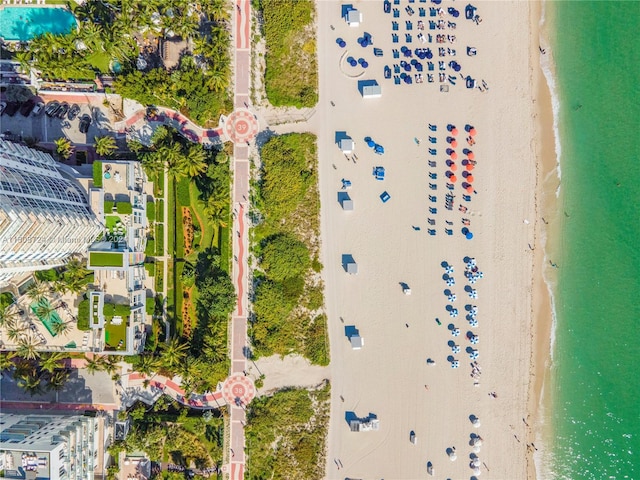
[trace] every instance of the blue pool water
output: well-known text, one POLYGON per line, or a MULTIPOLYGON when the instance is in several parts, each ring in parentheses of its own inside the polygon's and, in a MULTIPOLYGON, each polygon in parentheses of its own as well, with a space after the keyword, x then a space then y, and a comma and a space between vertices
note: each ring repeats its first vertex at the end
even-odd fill
POLYGON ((27 41, 39 35, 49 32, 53 34, 65 34, 71 31, 76 25, 76 20, 72 13, 65 9, 61 8, 37 7, 4 7, 0 9, 0 36, 8 41, 27 41))

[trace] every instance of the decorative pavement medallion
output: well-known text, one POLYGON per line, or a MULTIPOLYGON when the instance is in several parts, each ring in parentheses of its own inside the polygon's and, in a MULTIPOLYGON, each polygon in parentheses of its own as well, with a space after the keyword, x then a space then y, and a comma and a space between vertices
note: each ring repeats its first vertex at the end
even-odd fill
POLYGON ((245 143, 251 141, 257 134, 259 130, 258 122, 252 113, 246 109, 236 109, 227 118, 224 125, 224 130, 228 138, 234 143, 245 143))
POLYGON ((250 378, 241 374, 233 374, 224 381, 222 392, 224 398, 228 405, 236 405, 240 406, 249 404, 255 396, 256 393, 254 384, 250 378))

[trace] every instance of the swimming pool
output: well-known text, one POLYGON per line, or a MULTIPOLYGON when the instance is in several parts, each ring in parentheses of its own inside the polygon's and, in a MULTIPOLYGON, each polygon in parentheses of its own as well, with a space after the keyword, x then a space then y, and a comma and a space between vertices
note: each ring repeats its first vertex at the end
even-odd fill
POLYGON ((0 37, 7 41, 28 41, 37 36, 48 32, 55 34, 65 34, 71 31, 77 25, 76 20, 71 12, 63 8, 37 7, 13 7, 5 6, 0 9, 0 37))

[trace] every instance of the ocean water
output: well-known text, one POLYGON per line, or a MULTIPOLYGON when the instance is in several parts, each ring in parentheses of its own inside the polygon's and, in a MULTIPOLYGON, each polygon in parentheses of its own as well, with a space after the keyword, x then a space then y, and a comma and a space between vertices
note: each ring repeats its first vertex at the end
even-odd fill
POLYGON ((551 409, 546 414, 552 432, 545 448, 547 452, 541 479, 640 479, 640 40, 640 1, 564 1, 547 3, 547 20, 550 24, 550 43, 554 54, 557 94, 559 100, 558 131, 561 148, 561 186, 559 191, 555 246, 546 255, 558 265, 554 295, 556 320, 549 396, 551 409))

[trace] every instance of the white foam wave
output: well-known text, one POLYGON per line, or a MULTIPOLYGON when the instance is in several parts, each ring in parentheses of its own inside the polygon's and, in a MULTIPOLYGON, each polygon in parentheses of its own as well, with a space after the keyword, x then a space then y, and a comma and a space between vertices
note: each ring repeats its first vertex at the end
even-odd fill
MULTIPOLYGON (((539 56, 541 68, 551 95, 553 118, 553 126, 555 147, 556 159, 556 174, 559 180, 556 192, 556 198, 560 196, 561 181, 561 154, 562 152, 559 129, 559 118, 561 106, 559 98, 556 79, 554 73, 553 57, 551 47, 547 38, 541 35, 540 44, 547 54, 539 56)), ((543 2, 541 16, 539 24, 541 33, 544 30, 544 26, 546 15, 546 2, 543 2)))

